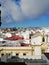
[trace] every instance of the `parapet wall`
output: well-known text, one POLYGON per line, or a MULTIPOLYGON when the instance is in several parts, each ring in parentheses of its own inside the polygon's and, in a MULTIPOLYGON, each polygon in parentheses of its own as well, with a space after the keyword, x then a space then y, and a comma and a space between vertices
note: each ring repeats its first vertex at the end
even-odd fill
POLYGON ((34 47, 30 46, 28 47, 0 47, 0 56, 1 56, 7 53, 8 54, 14 56, 18 55, 20 58, 24 58, 33 59, 41 59, 41 47, 39 46, 32 46, 34 47), (37 50, 37 51, 36 52, 36 50, 37 50))

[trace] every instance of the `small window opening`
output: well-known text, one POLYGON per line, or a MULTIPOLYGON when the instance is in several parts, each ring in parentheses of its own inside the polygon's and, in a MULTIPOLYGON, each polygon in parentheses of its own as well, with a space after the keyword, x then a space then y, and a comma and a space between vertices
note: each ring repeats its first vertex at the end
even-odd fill
POLYGON ((26 53, 23 53, 24 56, 26 56, 26 53))
POLYGON ((43 42, 45 42, 45 38, 43 36, 42 41, 43 42))
POLYGON ((17 56, 20 54, 16 53, 16 57, 17 56))
POLYGON ((8 55, 10 56, 10 52, 8 55))
POLYGON ((1 55, 2 56, 4 56, 3 52, 1 55))

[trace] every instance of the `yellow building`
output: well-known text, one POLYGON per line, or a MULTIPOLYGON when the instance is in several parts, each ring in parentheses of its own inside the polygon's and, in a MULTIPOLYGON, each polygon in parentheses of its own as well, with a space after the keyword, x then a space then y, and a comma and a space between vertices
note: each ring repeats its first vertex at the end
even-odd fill
POLYGON ((35 45, 35 46, 23 47, 0 47, 0 56, 5 54, 8 53, 10 55, 14 56, 18 55, 19 59, 20 58, 33 59, 41 59, 41 49, 40 45, 35 45))
POLYGON ((19 58, 32 59, 41 59, 42 53, 47 52, 49 52, 49 44, 47 42, 47 38, 46 36, 46 41, 45 43, 45 39, 44 35, 42 35, 39 33, 35 34, 35 35, 31 37, 31 42, 30 46, 26 46, 14 47, 0 47, 0 56, 1 56, 7 53, 7 55, 8 53, 10 57, 10 55, 13 56, 18 56, 19 58))

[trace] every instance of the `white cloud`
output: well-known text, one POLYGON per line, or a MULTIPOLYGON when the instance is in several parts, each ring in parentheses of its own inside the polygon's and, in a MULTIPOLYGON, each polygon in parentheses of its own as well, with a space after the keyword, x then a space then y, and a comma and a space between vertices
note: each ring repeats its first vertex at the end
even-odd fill
POLYGON ((12 21, 12 19, 16 21, 25 20, 23 19, 29 18, 27 19, 32 18, 34 18, 32 19, 36 18, 40 17, 38 16, 45 15, 49 10, 49 0, 21 0, 19 4, 21 5, 19 6, 13 1, 15 0, 1 0, 0 2, 2 3, 2 7, 0 8, 2 11, 2 20, 6 22, 8 22, 12 21))
POLYGON ((25 18, 19 6, 15 4, 16 3, 11 0, 3 0, 5 1, 1 1, 2 5, 1 9, 2 13, 2 21, 5 22, 3 21, 8 22, 12 21, 11 18, 16 21, 19 21, 24 19, 25 18), (11 17, 10 18, 10 16, 11 16, 11 17))
POLYGON ((14 20, 15 20, 19 21, 24 19, 23 13, 22 12, 19 6, 17 5, 13 2, 11 2, 13 3, 8 6, 11 8, 8 8, 12 11, 10 12, 14 20))
POLYGON ((35 18, 46 13, 48 11, 49 7, 49 0, 21 0, 21 6, 22 10, 26 16, 33 18, 35 18))
POLYGON ((0 7, 1 11, 1 19, 3 23, 7 22, 11 22, 12 20, 10 17, 10 15, 8 7, 6 6, 8 0, 7 1, 5 0, 2 1, 2 0, 1 1, 1 5, 3 6, 0 7))

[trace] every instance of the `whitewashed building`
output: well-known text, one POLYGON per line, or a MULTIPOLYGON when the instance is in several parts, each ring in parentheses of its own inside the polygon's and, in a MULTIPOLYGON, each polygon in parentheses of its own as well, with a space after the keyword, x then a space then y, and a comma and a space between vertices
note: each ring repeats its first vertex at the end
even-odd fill
POLYGON ((3 38, 0 38, 0 41, 3 41, 3 38))
POLYGON ((38 44, 39 46, 42 42, 42 36, 39 32, 35 34, 31 37, 31 44, 34 45, 34 44, 37 45, 38 44))
POLYGON ((6 37, 11 37, 12 35, 12 34, 8 32, 6 33, 5 34, 6 37))

